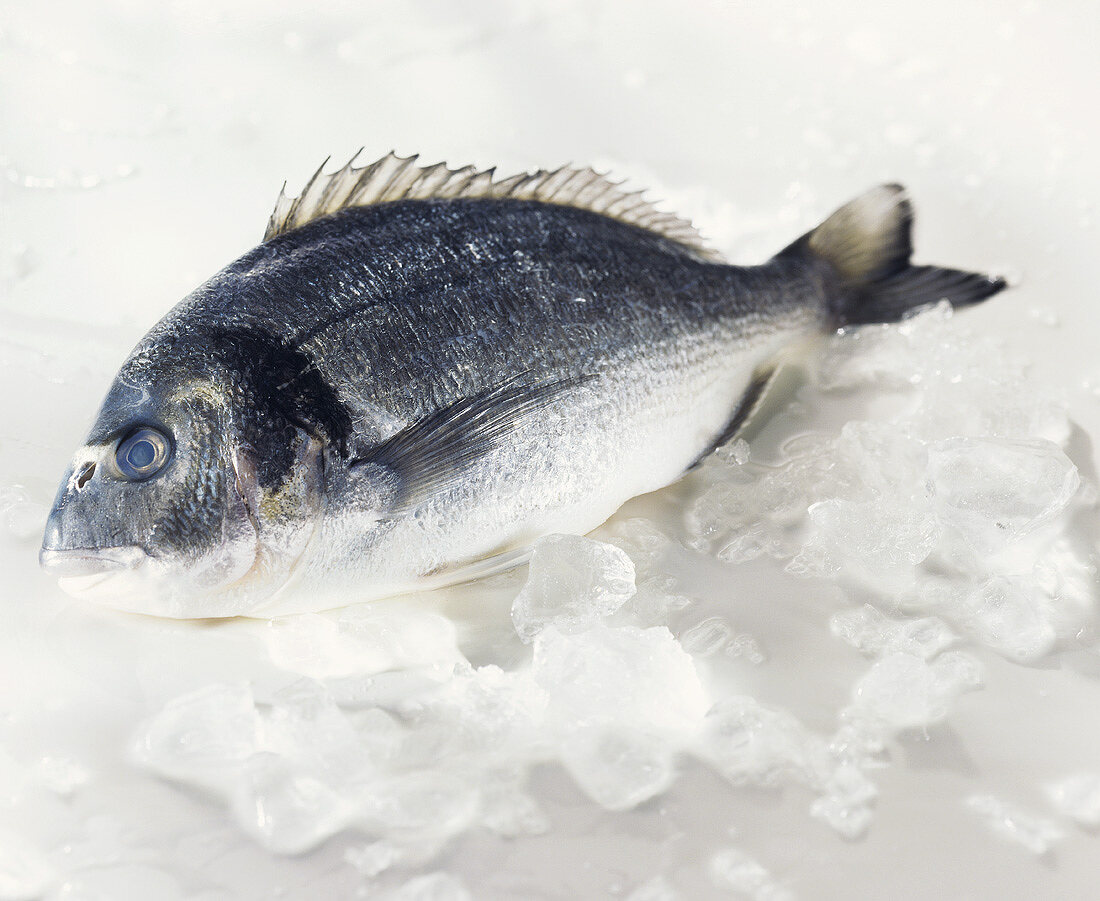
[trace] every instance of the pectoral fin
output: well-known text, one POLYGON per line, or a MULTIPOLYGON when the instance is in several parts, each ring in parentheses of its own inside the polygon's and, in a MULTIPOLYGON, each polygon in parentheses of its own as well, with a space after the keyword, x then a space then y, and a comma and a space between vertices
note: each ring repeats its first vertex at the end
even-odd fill
POLYGON ((519 384, 516 378, 500 386, 458 401, 414 423, 349 463, 352 470, 372 464, 388 471, 395 477, 396 485, 390 515, 407 511, 455 487, 473 464, 496 448, 512 432, 535 419, 565 393, 588 380, 582 377, 532 384, 519 384))

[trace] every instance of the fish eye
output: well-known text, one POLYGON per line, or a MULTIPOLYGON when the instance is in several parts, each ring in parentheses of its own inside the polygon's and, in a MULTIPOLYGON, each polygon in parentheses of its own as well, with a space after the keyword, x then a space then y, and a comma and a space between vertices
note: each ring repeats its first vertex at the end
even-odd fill
POLYGON ((168 461, 171 450, 168 438, 160 432, 152 428, 144 427, 135 431, 119 443, 115 456, 115 462, 120 475, 131 480, 144 480, 159 472, 168 461))

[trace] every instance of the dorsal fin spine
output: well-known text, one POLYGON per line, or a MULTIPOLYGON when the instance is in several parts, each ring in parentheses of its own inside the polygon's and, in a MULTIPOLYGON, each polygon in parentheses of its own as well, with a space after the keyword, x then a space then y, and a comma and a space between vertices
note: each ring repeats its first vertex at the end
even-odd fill
POLYGON ((334 173, 324 175, 328 159, 315 172, 297 197, 288 197, 285 182, 267 226, 264 241, 346 208, 372 205, 406 199, 434 199, 483 198, 529 200, 581 208, 649 230, 685 246, 707 259, 721 260, 720 255, 706 246, 692 224, 646 200, 641 190, 623 191, 622 184, 591 168, 568 165, 555 169, 519 174, 496 180, 495 168, 480 170, 473 166, 451 169, 443 163, 419 167, 419 156, 400 157, 392 153, 362 167, 354 166, 362 151, 334 173))

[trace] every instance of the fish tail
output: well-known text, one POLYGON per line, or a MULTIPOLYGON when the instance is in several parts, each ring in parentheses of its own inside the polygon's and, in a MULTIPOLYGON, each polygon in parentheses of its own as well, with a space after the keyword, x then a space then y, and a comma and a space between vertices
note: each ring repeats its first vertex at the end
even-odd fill
POLYGON ((820 225, 800 238, 778 255, 826 261, 839 279, 833 280, 826 301, 831 323, 837 327, 897 321, 910 310, 946 299, 955 307, 977 303, 1005 288, 1006 280, 981 274, 934 266, 910 265, 913 210, 904 188, 896 184, 885 184, 872 189, 838 209, 820 225))

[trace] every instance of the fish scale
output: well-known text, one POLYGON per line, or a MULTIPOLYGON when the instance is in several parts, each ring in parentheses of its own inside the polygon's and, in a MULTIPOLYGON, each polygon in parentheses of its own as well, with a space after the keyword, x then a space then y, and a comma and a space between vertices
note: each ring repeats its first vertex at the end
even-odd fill
POLYGON ((685 222, 589 170, 562 169, 498 180, 493 171, 426 166, 390 155, 369 166, 316 174, 297 199, 281 195, 263 243, 201 285, 149 332, 124 363, 57 496, 43 541, 42 560, 71 592, 127 609, 170 616, 264 615, 329 607, 475 577, 521 559, 529 542, 552 531, 590 531, 630 498, 670 483, 744 424, 785 351, 838 326, 896 320, 911 308, 944 298, 962 306, 996 293, 1004 282, 956 270, 909 265, 912 210, 901 188, 883 185, 854 200, 761 266, 727 266, 685 222), (133 471, 118 455, 123 442, 138 448, 150 471, 133 471), (97 464, 86 482, 71 476, 97 464))

